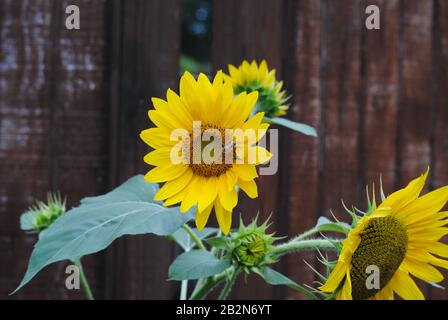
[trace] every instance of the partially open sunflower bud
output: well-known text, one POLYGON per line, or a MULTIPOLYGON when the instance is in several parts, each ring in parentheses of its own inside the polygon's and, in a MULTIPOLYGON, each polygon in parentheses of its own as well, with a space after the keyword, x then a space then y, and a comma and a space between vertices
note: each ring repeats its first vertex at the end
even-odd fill
POLYGON ((289 107, 287 104, 288 98, 283 88, 283 82, 276 79, 276 69, 269 70, 266 61, 264 60, 258 65, 256 61, 248 62, 249 61, 244 61, 240 66, 236 67, 232 65, 229 65, 229 74, 228 78, 231 80, 236 94, 243 92, 251 93, 252 92, 257 91, 259 96, 256 107, 258 112, 264 112, 266 117, 271 118, 279 117, 285 115, 289 107))
POLYGON ((274 263, 276 261, 272 254, 273 244, 276 241, 280 238, 266 232, 269 225, 268 220, 260 226, 257 226, 257 219, 254 219, 249 225, 245 226, 241 220, 240 225, 238 230, 231 235, 231 242, 229 250, 229 254, 232 260, 247 273, 251 272, 251 268, 259 268, 268 264, 274 263))
POLYGON ((42 202, 38 201, 23 214, 20 219, 21 225, 21 229, 25 231, 29 231, 40 232, 46 229, 58 218, 65 213, 66 209, 66 199, 62 200, 60 193, 48 193, 47 198, 47 203, 42 202))

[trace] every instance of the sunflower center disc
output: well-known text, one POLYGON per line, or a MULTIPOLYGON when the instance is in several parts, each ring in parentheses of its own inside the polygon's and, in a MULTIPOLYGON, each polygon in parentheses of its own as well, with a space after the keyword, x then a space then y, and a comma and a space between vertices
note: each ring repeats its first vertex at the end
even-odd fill
POLYGON ((201 127, 201 135, 196 136, 190 135, 191 144, 188 147, 190 151, 190 161, 189 165, 193 172, 193 173, 207 178, 214 177, 218 177, 227 171, 232 168, 233 161, 236 157, 232 142, 230 145, 226 145, 226 133, 224 129, 206 125, 201 127), (220 133, 215 136, 204 138, 209 129, 213 129, 215 131, 208 131, 209 132, 220 133), (216 140, 216 136, 220 136, 220 140, 216 140))
POLYGON ((352 258, 352 268, 350 274, 352 285, 352 297, 356 300, 361 300, 370 298, 386 286, 391 279, 405 257, 407 249, 408 239, 406 231, 404 227, 398 220, 393 217, 381 217, 370 220, 367 226, 361 233, 361 241, 352 258), (380 280, 380 289, 368 289, 366 281, 371 274, 366 272, 367 266, 374 266, 378 267, 380 280))

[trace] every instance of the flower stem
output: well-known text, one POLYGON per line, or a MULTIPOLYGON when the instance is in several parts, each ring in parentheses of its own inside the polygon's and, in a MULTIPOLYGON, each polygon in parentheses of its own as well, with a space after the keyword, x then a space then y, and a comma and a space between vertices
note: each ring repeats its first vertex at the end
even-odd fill
POLYGON ((206 250, 206 249, 199 237, 196 234, 187 224, 184 224, 182 227, 189 235, 195 243, 198 248, 202 250, 206 250))
POLYGON ((90 288, 89 282, 88 281, 83 270, 83 268, 82 264, 80 260, 75 260, 77 261, 73 261, 74 263, 77 267, 79 271, 81 284, 83 288, 85 295, 88 300, 94 300, 94 297, 90 288))
POLYGON ((234 269, 230 271, 231 273, 231 275, 229 279, 227 279, 226 283, 218 298, 218 300, 226 300, 236 280, 238 272, 238 270, 234 269))
POLYGON ((207 278, 203 278, 199 280, 191 296, 190 295, 190 300, 201 300, 221 282, 225 279, 226 275, 225 270, 224 272, 215 276, 212 276, 207 278))
POLYGON ((301 240, 305 239, 319 232, 320 232, 318 228, 312 228, 308 230, 292 239, 290 242, 292 241, 301 240))
POLYGON ((180 300, 185 300, 187 299, 188 285, 188 280, 183 280, 181 283, 181 289, 180 296, 180 300))
POLYGON ((293 252, 297 252, 312 249, 322 249, 337 250, 334 243, 340 241, 338 240, 315 239, 309 240, 297 240, 297 238, 286 243, 275 246, 272 252, 279 256, 285 254, 293 252))

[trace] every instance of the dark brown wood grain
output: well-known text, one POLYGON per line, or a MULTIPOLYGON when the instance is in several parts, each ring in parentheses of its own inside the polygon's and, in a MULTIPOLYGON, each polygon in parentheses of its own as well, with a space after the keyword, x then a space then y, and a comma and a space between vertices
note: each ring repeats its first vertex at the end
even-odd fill
POLYGON ((431 61, 432 55, 433 1, 402 1, 400 43, 401 50, 400 54, 401 74, 399 110, 397 117, 401 123, 398 127, 400 162, 399 174, 397 183, 401 185, 425 171, 430 163, 430 136, 432 93, 432 65, 431 61))
MULTIPOLYGON (((228 73, 228 64, 233 64, 237 66, 244 60, 261 62, 262 58, 267 61, 269 68, 276 68, 277 72, 281 77, 282 53, 282 30, 284 30, 283 11, 283 1, 239 1, 233 0, 231 1, 214 1, 214 20, 213 53, 215 70, 221 69, 228 73), (260 32, 263 36, 259 36, 260 32)), ((251 199, 240 193, 239 203, 234 213, 233 226, 237 227, 239 214, 241 213, 243 220, 247 225, 259 213, 259 221, 264 221, 272 214, 271 222, 273 222, 271 229, 275 231, 280 214, 276 209, 278 201, 277 195, 278 174, 269 176, 262 176, 257 180, 259 197, 256 201, 251 199)), ((257 276, 250 276, 246 284, 240 280, 230 298, 241 299, 251 295, 259 299, 268 299, 273 297, 273 291, 257 276)))
POLYGON ((392 193, 395 185, 397 150, 396 152, 397 136, 396 127, 401 123, 397 116, 398 112, 398 99, 399 79, 398 72, 399 50, 398 46, 399 18, 399 1, 390 0, 368 2, 379 7, 381 11, 381 30, 368 30, 363 27, 363 44, 361 82, 362 91, 360 93, 358 111, 360 115, 360 125, 358 131, 360 143, 357 148, 359 165, 358 176, 358 207, 366 208, 366 196, 365 189, 368 184, 370 191, 374 183, 378 188, 381 176, 384 190, 386 194, 392 193))
MULTIPOLYGON (((424 172, 431 164, 430 142, 432 101, 433 94, 432 87, 432 63, 433 1, 402 1, 400 7, 400 60, 399 64, 400 74, 399 108, 397 116, 399 123, 397 127, 399 160, 398 166, 397 186, 403 186, 415 177, 424 172)), ((428 296, 430 288, 424 282, 418 281, 423 293, 428 296)), ((429 190, 428 184, 424 192, 429 190)))
MULTIPOLYGON (((272 214, 272 231, 291 237, 315 225, 318 218, 333 209, 338 219, 347 220, 340 203, 341 197, 349 205, 365 208, 365 185, 378 185, 381 175, 385 192, 389 194, 431 166, 428 191, 448 184, 448 21, 448 3, 444 0, 278 0, 214 0, 213 5, 213 61, 215 69, 227 71, 228 63, 239 64, 243 59, 267 60, 270 68, 275 68, 291 97, 287 118, 312 125, 318 130, 319 138, 312 138, 281 128, 279 132, 279 170, 275 176, 263 176, 258 179, 259 199, 252 200, 241 194, 238 206, 234 213, 234 228, 240 213, 247 224, 259 211, 261 220, 272 214), (365 7, 378 4, 381 14, 381 30, 365 29, 365 7)), ((6 296, 19 284, 36 238, 19 231, 19 215, 36 199, 44 199, 48 190, 58 190, 68 195, 69 205, 76 205, 81 197, 104 193, 136 174, 143 174, 149 169, 142 157, 151 150, 139 139, 140 130, 153 126, 147 116, 153 96, 163 98, 168 88, 178 89, 181 0, 42 0, 38 1, 0 0, 0 220, 0 299, 82 299, 82 292, 70 292, 64 288, 66 262, 47 267, 25 288, 12 297, 6 296), (75 4, 81 8, 81 30, 65 29, 65 6, 75 4)), ((180 250, 166 240, 150 236, 120 238, 104 252, 86 258, 86 269, 97 299, 176 299, 179 294, 179 283, 166 281, 168 266, 180 250)), ((234 299, 304 299, 303 295, 287 288, 267 286, 258 276, 250 276, 246 283, 242 277, 230 295, 234 299)), ((316 278, 302 260, 319 267, 314 252, 290 255, 273 267, 299 283, 312 284, 316 278)), ((448 292, 419 283, 428 299, 447 299, 448 292)))
MULTIPOLYGON (((306 123, 313 126, 318 130, 319 138, 312 138, 296 133, 290 133, 287 149, 289 157, 287 171, 290 189, 295 191, 284 196, 282 201, 287 201, 287 234, 291 236, 299 234, 315 225, 319 214, 318 209, 320 207, 318 193, 320 185, 318 181, 319 171, 319 142, 324 139, 321 122, 322 112, 322 102, 323 94, 321 86, 321 74, 323 66, 322 45, 322 14, 324 7, 328 8, 328 2, 306 1, 299 2, 295 10, 297 25, 297 33, 294 39, 294 54, 293 59, 294 69, 288 69, 294 73, 291 75, 293 100, 289 116, 292 120, 306 123)), ((315 278, 313 274, 303 261, 305 260, 312 265, 316 264, 314 254, 307 253, 305 254, 292 254, 286 258, 286 275, 300 284, 312 284, 315 278)), ((292 299, 303 298, 302 294, 289 290, 284 298, 292 299)))
MULTIPOLYGON (((140 131, 153 126, 146 115, 152 107, 150 97, 164 97, 168 88, 177 89, 180 34, 180 29, 176 27, 180 25, 180 4, 179 0, 163 1, 116 1, 112 2, 110 27, 111 53, 110 69, 111 75, 109 100, 113 111, 110 115, 110 135, 115 138, 110 140, 110 186, 114 187, 136 174, 143 174, 150 169, 143 161, 143 156, 151 150, 139 139, 140 131)), ((107 250, 105 266, 105 298, 122 299, 162 299, 177 298, 174 291, 175 285, 167 281, 167 270, 174 257, 174 246, 165 239, 147 236, 137 236, 119 240, 107 250)))
MULTIPOLYGON (((30 2, 5 0, 0 2, 0 28, 2 32, 0 70, 1 85, 0 89, 2 158, 1 175, 2 179, 0 229, 2 251, 11 262, 2 263, 1 272, 0 296, 4 297, 16 287, 24 273, 33 244, 36 240, 35 236, 25 235, 19 230, 19 215, 36 199, 45 200, 47 191, 59 191, 68 197, 68 206, 76 205, 81 197, 102 193, 105 189, 106 151, 106 133, 103 120, 108 116, 103 111, 103 97, 104 1, 41 1, 30 2), (65 28, 65 7, 69 4, 78 5, 83 15, 82 30, 70 31, 65 28)), ((65 287, 65 268, 68 263, 60 263, 45 270, 13 298, 63 299, 68 298, 79 298, 83 296, 80 291, 68 291, 65 287)), ((95 293, 98 285, 100 257, 88 259, 87 269, 95 293)))
POLYGON ((361 115, 359 111, 359 97, 361 88, 361 57, 362 49, 361 44, 364 18, 362 2, 356 2, 350 1, 329 1, 327 5, 325 29, 326 35, 322 44, 322 51, 326 52, 324 74, 321 74, 322 84, 325 88, 322 103, 323 112, 321 117, 323 132, 323 138, 320 142, 320 171, 321 186, 319 190, 320 206, 318 210, 321 215, 328 215, 330 209, 342 220, 347 220, 348 217, 341 204, 341 198, 348 205, 356 204, 358 176, 360 163, 357 151, 359 137, 358 132, 361 115))
MULTIPOLYGON (((432 48, 433 52, 432 57, 432 84, 433 102, 431 128, 431 150, 432 154, 431 161, 431 189, 439 188, 448 184, 448 134, 447 130, 448 122, 448 97, 446 93, 448 89, 448 22, 446 18, 448 15, 448 2, 441 0, 434 1, 433 16, 433 44, 432 48)), ((435 288, 430 288, 429 298, 442 300, 448 298, 446 291, 435 288)), ((440 284, 446 288, 448 285, 448 272, 444 269, 445 280, 440 284)), ((445 237, 443 242, 448 243, 448 237, 445 237)), ((448 209, 446 206, 445 211, 448 209)))

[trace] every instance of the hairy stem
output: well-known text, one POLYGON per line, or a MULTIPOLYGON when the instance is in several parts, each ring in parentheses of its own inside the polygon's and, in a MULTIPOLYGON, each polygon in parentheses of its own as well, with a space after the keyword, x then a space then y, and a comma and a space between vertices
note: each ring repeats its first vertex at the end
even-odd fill
POLYGON ((209 278, 204 278, 199 280, 197 285, 192 294, 190 297, 190 300, 200 300, 206 297, 208 293, 209 293, 220 283, 225 279, 226 275, 225 270, 224 272, 215 276, 207 277, 209 278))
POLYGON ((223 300, 227 299, 228 295, 229 295, 232 288, 236 280, 238 274, 238 270, 234 269, 230 271, 231 273, 231 275, 229 279, 227 279, 226 283, 218 298, 218 300, 223 300))
POLYGON ((292 252, 296 252, 313 249, 320 249, 337 250, 335 245, 339 240, 314 239, 310 240, 298 240, 296 238, 286 243, 275 246, 272 252, 279 256, 292 252))

